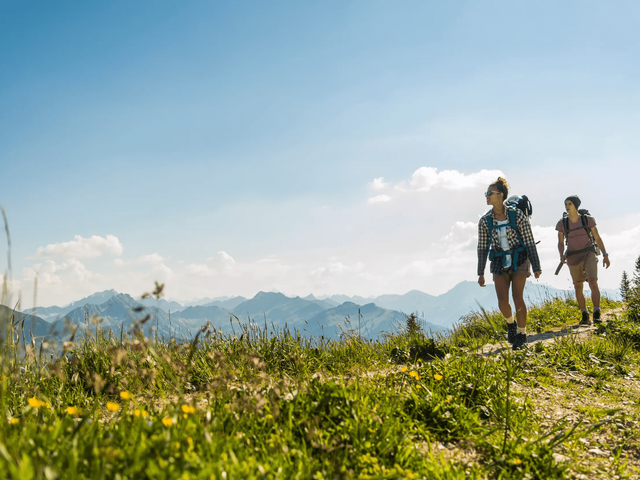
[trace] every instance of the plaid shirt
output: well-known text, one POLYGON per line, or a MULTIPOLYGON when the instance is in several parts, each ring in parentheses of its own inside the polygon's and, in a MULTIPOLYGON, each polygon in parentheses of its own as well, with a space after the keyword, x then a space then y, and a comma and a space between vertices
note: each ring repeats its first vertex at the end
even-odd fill
MULTIPOLYGON (((520 210, 516 208, 516 226, 524 244, 526 252, 521 252, 518 256, 518 267, 528 259, 530 259, 533 271, 541 271, 540 263, 534 239, 529 221, 526 215, 520 210)), ((488 255, 489 229, 487 221, 493 221, 496 226, 493 210, 482 217, 478 224, 478 245, 477 249, 478 261, 478 276, 484 275, 485 268, 488 255)), ((516 231, 512 227, 508 226, 506 228, 510 249, 518 248, 521 244, 516 231)), ((502 257, 496 257, 491 261, 490 268, 490 272, 497 275, 503 274, 502 257)), ((500 244, 498 228, 494 228, 492 232, 491 249, 497 252, 503 251, 500 244)))

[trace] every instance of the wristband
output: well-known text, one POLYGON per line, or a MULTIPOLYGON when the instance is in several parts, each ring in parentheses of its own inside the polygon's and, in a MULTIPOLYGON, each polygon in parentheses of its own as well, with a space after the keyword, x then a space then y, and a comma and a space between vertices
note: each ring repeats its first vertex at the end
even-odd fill
POLYGON ((608 253, 604 253, 603 255, 604 257, 608 257, 610 255, 608 253))

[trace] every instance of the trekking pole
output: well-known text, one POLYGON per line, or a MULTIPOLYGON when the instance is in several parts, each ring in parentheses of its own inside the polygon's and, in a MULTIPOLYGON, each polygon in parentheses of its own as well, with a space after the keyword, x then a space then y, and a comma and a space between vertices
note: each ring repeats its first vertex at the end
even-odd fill
POLYGON ((555 275, 558 275, 564 264, 565 263, 561 261, 558 266, 555 272, 555 275))

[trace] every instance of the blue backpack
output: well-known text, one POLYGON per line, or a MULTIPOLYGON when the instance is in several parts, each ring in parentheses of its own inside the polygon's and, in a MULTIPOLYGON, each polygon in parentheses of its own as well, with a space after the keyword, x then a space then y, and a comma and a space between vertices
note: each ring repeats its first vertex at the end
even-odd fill
POLYGON ((485 215, 489 231, 488 252, 490 260, 492 261, 497 257, 502 258, 503 267, 506 255, 512 255, 512 267, 517 270, 519 254, 524 253, 526 250, 521 236, 516 224, 516 209, 521 210, 529 219, 533 211, 531 203, 526 195, 520 197, 516 196, 509 197, 505 203, 505 207, 508 221, 506 224, 499 225, 495 225, 491 216, 491 210, 485 215), (491 249, 492 235, 493 230, 497 228, 505 228, 508 226, 512 227, 515 231, 520 242, 520 246, 515 248, 498 252, 491 249))

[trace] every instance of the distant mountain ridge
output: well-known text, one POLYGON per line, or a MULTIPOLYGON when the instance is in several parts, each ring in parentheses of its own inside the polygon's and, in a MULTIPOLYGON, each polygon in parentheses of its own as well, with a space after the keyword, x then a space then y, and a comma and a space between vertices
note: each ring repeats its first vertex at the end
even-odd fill
MULTIPOLYGON (((64 338, 65 323, 80 326, 95 315, 102 319, 99 328, 130 329, 136 321, 150 314, 150 319, 145 325, 145 333, 157 333, 159 337, 188 337, 208 322, 225 333, 233 330, 232 323, 252 321, 262 325, 265 321, 268 327, 298 329, 306 335, 317 335, 332 338, 340 335, 344 329, 358 330, 361 334, 374 337, 384 331, 394 330, 405 321, 405 314, 416 313, 424 322, 425 328, 434 332, 448 329, 471 311, 483 308, 487 310, 497 309, 497 301, 493 285, 482 288, 475 282, 463 281, 442 295, 434 296, 415 289, 402 295, 387 294, 369 298, 359 296, 335 295, 320 299, 311 294, 304 297, 288 297, 278 292, 259 292, 251 299, 240 297, 222 297, 197 305, 185 306, 175 301, 148 299, 135 299, 129 295, 110 290, 99 292, 63 307, 54 306, 36 309, 36 337, 44 336, 47 322, 54 338, 64 338), (132 312, 139 307, 145 307, 141 312, 132 312)), ((525 298, 529 304, 538 304, 553 297, 571 295, 570 291, 561 290, 542 284, 528 282, 525 291, 525 298)), ((612 296, 612 291, 602 290, 612 296)))
MULTIPOLYGON (((315 299, 290 298, 280 293, 260 292, 253 298, 242 302, 232 309, 227 309, 214 305, 189 307, 171 314, 155 306, 145 306, 140 301, 126 294, 117 294, 100 304, 83 304, 50 323, 31 315, 15 312, 16 317, 33 319, 38 328, 34 333, 37 342, 47 341, 59 350, 61 344, 72 336, 79 337, 95 334, 98 330, 109 331, 116 335, 129 333, 137 324, 147 337, 166 340, 170 338, 191 339, 202 326, 209 324, 226 333, 232 333, 240 327, 239 323, 265 323, 267 329, 297 331, 306 336, 322 336, 326 338, 337 338, 346 332, 358 333, 369 338, 376 338, 380 333, 393 331, 405 321, 405 315, 400 312, 383 308, 371 303, 361 306, 349 301, 335 307, 331 302, 315 299)), ((440 331, 446 328, 424 322, 426 331, 440 331)), ((105 298, 99 295, 88 298, 99 299, 105 298)))

